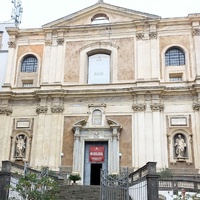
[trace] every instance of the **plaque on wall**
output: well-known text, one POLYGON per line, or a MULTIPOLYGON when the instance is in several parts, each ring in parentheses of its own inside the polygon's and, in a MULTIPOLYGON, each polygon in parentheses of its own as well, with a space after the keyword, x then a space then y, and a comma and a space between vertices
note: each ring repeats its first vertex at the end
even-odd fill
POLYGON ((30 121, 18 121, 16 127, 19 128, 29 128, 30 126, 30 121))
POLYGON ((173 126, 187 126, 187 118, 185 117, 171 117, 170 120, 170 125, 173 126))

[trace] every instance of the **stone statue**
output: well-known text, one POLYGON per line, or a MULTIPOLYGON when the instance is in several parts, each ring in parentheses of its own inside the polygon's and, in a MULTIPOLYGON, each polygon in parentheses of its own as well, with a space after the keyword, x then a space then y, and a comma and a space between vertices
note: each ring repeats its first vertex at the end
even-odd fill
POLYGON ((175 152, 178 158, 183 158, 185 153, 186 144, 184 140, 181 135, 177 135, 179 136, 176 138, 174 146, 175 146, 175 152))
POLYGON ((16 137, 16 150, 15 148, 16 156, 19 157, 24 157, 25 155, 26 143, 25 138, 26 140, 26 137, 22 135, 20 135, 16 137))

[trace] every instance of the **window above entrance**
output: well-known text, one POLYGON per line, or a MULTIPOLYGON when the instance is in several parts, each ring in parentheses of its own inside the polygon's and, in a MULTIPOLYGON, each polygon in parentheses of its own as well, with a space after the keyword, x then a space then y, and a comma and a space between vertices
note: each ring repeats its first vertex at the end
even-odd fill
POLYGON ((102 112, 99 110, 97 109, 93 111, 92 118, 92 125, 102 125, 102 112))

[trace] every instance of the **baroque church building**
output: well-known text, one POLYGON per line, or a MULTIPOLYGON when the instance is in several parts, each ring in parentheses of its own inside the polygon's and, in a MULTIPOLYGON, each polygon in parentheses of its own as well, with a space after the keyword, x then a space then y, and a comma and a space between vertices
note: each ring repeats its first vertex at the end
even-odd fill
POLYGON ((190 14, 186 17, 174 18, 162 18, 156 15, 141 12, 112 5, 99 1, 98 3, 79 11, 44 25, 40 28, 28 29, 20 29, 16 27, 6 28, 9 35, 9 50, 5 81, 0 96, 0 161, 9 160, 18 163, 28 162, 30 167, 37 168, 47 166, 52 170, 58 171, 60 166, 71 172, 80 174, 82 178, 81 183, 87 185, 94 184, 101 168, 106 169, 112 174, 118 173, 121 167, 128 167, 131 172, 151 161, 156 162, 158 170, 167 167, 173 172, 198 174, 200 170, 200 50, 200 14, 190 14))

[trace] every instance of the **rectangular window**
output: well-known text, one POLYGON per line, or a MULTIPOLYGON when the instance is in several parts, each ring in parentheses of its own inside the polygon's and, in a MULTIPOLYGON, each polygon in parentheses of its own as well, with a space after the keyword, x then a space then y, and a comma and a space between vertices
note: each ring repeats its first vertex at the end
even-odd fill
POLYGON ((182 74, 170 74, 169 77, 169 81, 174 82, 178 82, 182 81, 182 74))
POLYGON ((22 87, 33 87, 33 82, 31 81, 26 81, 28 82, 23 82, 22 85, 22 87))

